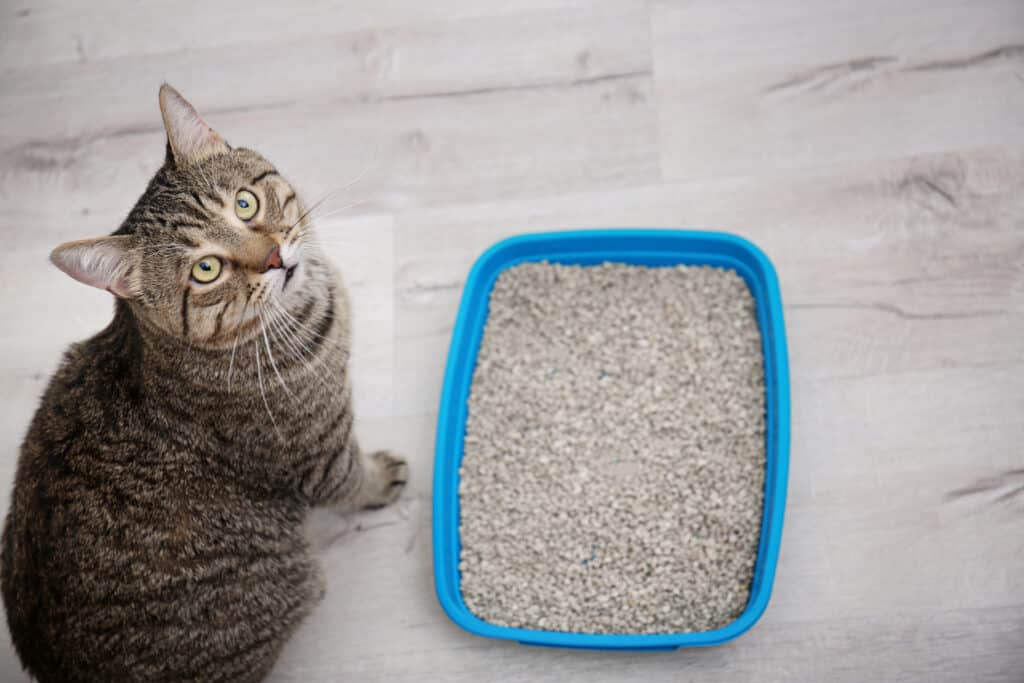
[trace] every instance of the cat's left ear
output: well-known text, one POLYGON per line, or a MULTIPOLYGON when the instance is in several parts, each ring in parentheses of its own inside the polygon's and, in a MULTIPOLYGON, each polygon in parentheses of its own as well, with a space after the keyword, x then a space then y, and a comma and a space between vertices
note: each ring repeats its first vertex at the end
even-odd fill
POLYGON ((167 135, 170 159, 177 165, 185 165, 200 162, 212 156, 230 151, 230 147, 223 138, 203 120, 189 102, 182 97, 174 88, 165 83, 161 87, 159 93, 160 107, 167 135))
POLYGON ((131 249, 131 236, 121 235, 63 243, 51 252, 50 259, 56 266, 76 280, 95 287, 106 290, 119 297, 128 299, 136 297, 141 290, 137 257, 131 249))

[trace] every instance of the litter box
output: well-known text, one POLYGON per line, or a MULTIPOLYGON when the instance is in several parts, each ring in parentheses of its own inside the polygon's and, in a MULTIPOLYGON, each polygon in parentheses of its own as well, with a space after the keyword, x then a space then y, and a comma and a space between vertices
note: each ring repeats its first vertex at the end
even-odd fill
POLYGON ((790 415, 788 362, 782 306, 776 274, 770 261, 756 246, 741 238, 724 233, 647 229, 614 229, 529 234, 506 239, 490 247, 475 263, 467 279, 452 336, 440 403, 435 448, 433 495, 433 545, 436 592, 443 609, 456 624, 476 635, 544 646, 618 650, 660 650, 718 645, 740 636, 760 618, 769 602, 781 540, 788 474, 790 415), (586 634, 504 627, 483 621, 467 609, 460 590, 459 473, 467 416, 467 403, 488 309, 489 294, 500 271, 525 261, 543 261, 587 266, 610 262, 647 266, 704 265, 734 269, 747 283, 756 302, 756 313, 762 336, 766 394, 766 474, 761 532, 751 591, 746 608, 735 621, 713 631, 660 634, 586 634))

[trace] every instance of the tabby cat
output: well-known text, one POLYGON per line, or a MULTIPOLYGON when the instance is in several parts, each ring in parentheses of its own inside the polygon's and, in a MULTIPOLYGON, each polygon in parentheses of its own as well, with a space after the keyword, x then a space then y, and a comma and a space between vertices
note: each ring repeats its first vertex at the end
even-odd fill
POLYGON ((387 505, 398 497, 408 476, 404 459, 386 450, 363 455, 353 433, 353 413, 346 364, 349 353, 349 304, 336 272, 312 240, 309 215, 294 190, 266 159, 251 150, 229 146, 174 89, 164 84, 158 95, 168 142, 166 160, 119 229, 110 236, 61 244, 50 259, 71 277, 110 292, 116 297, 113 321, 96 336, 71 346, 46 390, 23 444, 2 540, 2 593, 13 642, 26 670, 40 681, 256 681, 266 676, 286 640, 325 593, 325 579, 302 528, 309 509, 320 504, 340 510, 387 505))

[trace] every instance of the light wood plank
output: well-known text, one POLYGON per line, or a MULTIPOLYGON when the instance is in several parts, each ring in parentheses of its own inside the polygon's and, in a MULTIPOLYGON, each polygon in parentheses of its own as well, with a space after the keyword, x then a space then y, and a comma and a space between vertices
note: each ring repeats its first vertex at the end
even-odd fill
POLYGON ((6 3, 0 10, 0 64, 9 69, 60 63, 85 63, 160 54, 184 55, 198 49, 294 41, 346 31, 368 31, 425 22, 497 17, 514 18, 516 14, 587 6, 586 0, 517 0, 496 5, 447 0, 426 3, 413 0, 358 0, 343 2, 300 2, 272 11, 241 0, 211 3, 194 0, 151 0, 131 3, 112 0, 82 4, 61 2, 57 0, 36 0, 30 3, 6 3))
MULTIPOLYGON (((268 109, 292 111, 288 120, 297 121, 307 107, 332 110, 341 102, 456 95, 488 91, 570 85, 576 82, 651 72, 648 16, 643 1, 627 0, 600 10, 565 6, 546 10, 439 20, 409 14, 406 24, 390 26, 381 12, 382 27, 361 29, 340 21, 309 26, 310 34, 293 36, 275 29, 265 40, 170 53, 145 54, 109 61, 46 65, 0 72, 0 131, 8 144, 65 138, 68 145, 87 143, 97 138, 160 130, 155 94, 161 79, 172 83, 213 121, 218 113, 268 109), (22 125, 30 113, 34 126, 22 125)), ((351 2, 330 11, 353 11, 351 2)), ((147 45, 166 45, 146 37, 147 45)))
POLYGON ((1024 5, 1016 0, 918 0, 899 2, 848 0, 810 5, 796 2, 759 3, 751 0, 724 4, 718 2, 658 3, 653 16, 663 169, 668 178, 681 179, 758 174, 765 171, 931 153, 1024 140, 1024 93, 1018 76, 1024 69, 1024 5))

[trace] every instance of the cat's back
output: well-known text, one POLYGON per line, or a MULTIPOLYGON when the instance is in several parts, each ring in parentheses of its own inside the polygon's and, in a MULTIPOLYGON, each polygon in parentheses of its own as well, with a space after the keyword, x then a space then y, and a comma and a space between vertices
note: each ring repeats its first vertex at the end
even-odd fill
POLYGON ((9 510, 4 526, 2 556, 2 587, 8 622, 17 649, 32 671, 43 678, 55 663, 51 652, 40 652, 62 629, 76 582, 90 579, 79 571, 90 556, 98 569, 109 555, 110 536, 101 532, 119 527, 110 502, 128 482, 130 466, 126 465, 138 451, 119 427, 132 421, 133 404, 121 398, 137 390, 127 355, 137 350, 136 339, 115 320, 108 328, 88 340, 73 344, 65 353, 60 366, 48 384, 22 445, 9 510), (121 472, 110 478, 104 470, 121 467, 121 472))
MULTIPOLYGON (((201 637, 204 622, 237 623, 242 630, 255 628, 252 600, 244 591, 259 587, 264 605, 294 599, 293 584, 309 584, 310 593, 320 589, 300 528, 306 510, 286 500, 256 497, 203 467, 204 454, 188 448, 188 434, 178 434, 148 414, 141 379, 136 376, 141 349, 136 334, 115 322, 95 337, 71 346, 45 392, 21 449, 10 508, 4 527, 0 570, 4 602, 14 643, 28 669, 42 680, 65 680, 71 672, 117 676, 155 666, 184 671, 202 662, 174 662, 176 639, 201 637), (117 661, 124 651, 143 661, 117 661), (292 575, 287 586, 278 584, 281 573, 292 575)), ((261 620, 276 610, 264 610, 261 620)))

